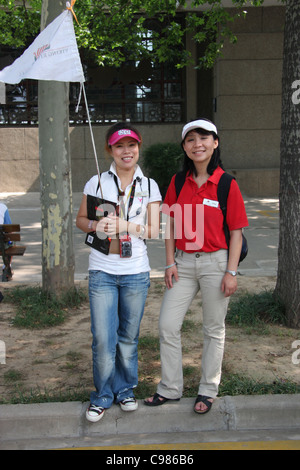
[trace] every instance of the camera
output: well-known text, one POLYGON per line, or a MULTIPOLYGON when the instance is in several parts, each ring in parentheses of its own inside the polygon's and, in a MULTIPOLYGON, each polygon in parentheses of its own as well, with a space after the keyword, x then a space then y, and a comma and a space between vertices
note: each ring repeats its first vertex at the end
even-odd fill
POLYGON ((132 245, 131 238, 127 235, 123 235, 125 236, 120 237, 120 257, 123 258, 130 258, 132 255, 132 245))

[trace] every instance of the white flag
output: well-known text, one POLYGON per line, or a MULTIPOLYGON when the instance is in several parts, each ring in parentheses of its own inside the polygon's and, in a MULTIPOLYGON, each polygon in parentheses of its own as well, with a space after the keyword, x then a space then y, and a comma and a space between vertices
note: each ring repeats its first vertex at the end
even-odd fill
POLYGON ((81 62, 77 46, 71 10, 67 10, 62 13, 40 33, 28 49, 11 65, 3 69, 0 73, 0 82, 12 84, 16 84, 25 79, 46 80, 68 82, 79 82, 83 83, 85 81, 81 62))

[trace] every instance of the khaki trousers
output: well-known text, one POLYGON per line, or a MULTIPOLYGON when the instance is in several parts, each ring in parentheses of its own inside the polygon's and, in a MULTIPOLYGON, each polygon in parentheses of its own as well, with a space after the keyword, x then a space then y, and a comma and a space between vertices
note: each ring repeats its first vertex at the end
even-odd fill
POLYGON ((197 292, 201 289, 203 314, 203 328, 204 338, 202 358, 202 374, 198 394, 216 398, 220 382, 225 340, 225 321, 229 299, 225 297, 221 289, 221 284, 227 265, 227 250, 220 250, 212 253, 187 253, 179 251, 176 257, 179 278, 178 282, 173 281, 173 288, 166 291, 162 303, 159 324, 160 334, 161 374, 161 380, 156 391, 164 397, 172 399, 181 398, 183 390, 182 352, 181 344, 181 328, 186 313, 197 292))

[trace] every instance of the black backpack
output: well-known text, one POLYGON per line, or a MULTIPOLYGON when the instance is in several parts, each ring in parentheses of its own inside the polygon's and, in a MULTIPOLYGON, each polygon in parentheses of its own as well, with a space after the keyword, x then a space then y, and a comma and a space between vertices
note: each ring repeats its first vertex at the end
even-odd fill
MULTIPOLYGON (((223 226, 227 245, 229 249, 230 232, 228 226, 226 222, 227 204, 227 200, 232 180, 235 178, 227 173, 223 173, 218 184, 217 193, 218 200, 223 214, 223 226)), ((186 176, 185 172, 181 171, 175 175, 175 187, 177 199, 185 182, 186 176)), ((248 253, 248 245, 247 240, 243 234, 243 240, 241 253, 239 263, 244 260, 248 253)))

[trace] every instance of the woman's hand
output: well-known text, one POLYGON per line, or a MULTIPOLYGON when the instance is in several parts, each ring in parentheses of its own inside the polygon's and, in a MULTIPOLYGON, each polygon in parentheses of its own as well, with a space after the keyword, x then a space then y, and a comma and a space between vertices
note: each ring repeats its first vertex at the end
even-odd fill
POLYGON ((178 275, 178 273, 177 266, 175 265, 165 270, 165 283, 167 288, 170 289, 173 287, 173 277, 174 275, 174 280, 177 282, 179 278, 178 275))
POLYGON ((223 278, 221 288, 222 292, 224 292, 225 297, 229 297, 236 292, 237 288, 237 280, 235 276, 233 276, 229 273, 225 273, 224 277, 223 278))
MULTIPOLYGON (((242 229, 238 229, 236 230, 230 231, 230 236, 229 257, 227 267, 227 269, 233 271, 237 271, 242 245, 242 229)), ((225 297, 229 297, 236 292, 238 286, 237 282, 237 278, 228 272, 226 272, 223 278, 221 287, 222 293, 224 291, 225 297)))
POLYGON ((126 232, 128 228, 128 224, 126 220, 119 218, 112 213, 105 217, 103 218, 98 222, 97 227, 97 232, 105 233, 107 236, 111 237, 119 233, 126 232))

